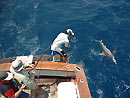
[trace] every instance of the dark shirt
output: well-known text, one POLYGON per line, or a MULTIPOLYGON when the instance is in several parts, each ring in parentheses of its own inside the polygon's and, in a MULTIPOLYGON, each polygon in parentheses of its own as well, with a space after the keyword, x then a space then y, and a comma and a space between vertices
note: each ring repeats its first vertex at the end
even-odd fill
POLYGON ((18 89, 14 84, 13 80, 9 80, 9 81, 0 82, 0 91, 5 97, 9 98, 13 98, 15 96, 15 92, 19 91, 18 90, 18 89))

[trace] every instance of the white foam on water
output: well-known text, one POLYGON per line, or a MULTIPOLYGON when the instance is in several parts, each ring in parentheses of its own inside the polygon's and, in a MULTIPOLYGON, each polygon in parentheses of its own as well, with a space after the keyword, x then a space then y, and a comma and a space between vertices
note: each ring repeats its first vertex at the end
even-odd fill
POLYGON ((97 93, 99 94, 99 98, 103 98, 103 91, 101 89, 97 89, 97 93))

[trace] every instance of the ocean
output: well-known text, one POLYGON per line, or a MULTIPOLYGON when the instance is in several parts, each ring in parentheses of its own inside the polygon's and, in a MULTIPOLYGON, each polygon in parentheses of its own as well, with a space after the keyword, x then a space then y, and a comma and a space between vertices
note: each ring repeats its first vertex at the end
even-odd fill
MULTIPOLYGON (((44 51, 51 45, 53 41, 60 32, 65 32, 66 29, 71 28, 76 35, 70 37, 70 55, 71 63, 82 64, 85 72, 92 98, 130 98, 130 1, 128 0, 0 0, 0 59, 5 58, 23 55, 29 55, 31 54, 36 55, 40 55, 44 51), (112 51, 116 48, 115 58, 117 61, 117 67, 106 57, 98 55, 102 50, 99 44, 94 40, 102 40, 106 47, 112 51)), ((46 54, 52 54, 49 49, 46 54)))

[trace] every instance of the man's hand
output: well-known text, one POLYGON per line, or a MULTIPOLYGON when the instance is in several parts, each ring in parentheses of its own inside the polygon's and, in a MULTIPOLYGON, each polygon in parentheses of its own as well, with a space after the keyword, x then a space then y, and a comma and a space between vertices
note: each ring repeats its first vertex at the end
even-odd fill
POLYGON ((22 85, 20 88, 21 92, 25 87, 27 85, 23 84, 22 85))
POLYGON ((65 47, 66 50, 69 55, 69 52, 68 47, 65 47))
POLYGON ((69 51, 67 53, 69 56, 69 51))
POLYGON ((33 64, 29 64, 30 67, 33 68, 36 66, 33 64))
POLYGON ((35 76, 36 73, 34 69, 33 71, 32 69, 31 74, 34 74, 35 76))

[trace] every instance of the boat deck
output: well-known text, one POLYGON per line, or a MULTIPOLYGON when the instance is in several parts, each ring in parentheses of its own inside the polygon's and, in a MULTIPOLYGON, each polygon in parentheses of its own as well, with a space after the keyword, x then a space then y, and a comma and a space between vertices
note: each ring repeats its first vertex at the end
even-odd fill
MULTIPOLYGON (((79 98, 91 98, 91 96, 88 85, 82 65, 73 64, 60 62, 51 62, 52 60, 52 56, 46 55, 44 55, 40 60, 36 68, 36 77, 35 77, 37 82, 40 87, 40 94, 46 96, 43 98, 58 98, 57 95, 57 87, 59 83, 64 82, 69 82, 73 80, 74 82, 74 79, 78 90, 78 92, 80 97, 76 97, 79 98)), ((15 60, 15 57, 10 58, 0 59, 0 70, 3 71, 9 71, 11 64, 12 61, 15 60)), ((31 94, 31 98, 36 98, 35 95, 34 91, 27 90, 25 91, 31 94)), ((36 64, 37 62, 37 60, 41 57, 39 56, 34 56, 34 60, 36 64)), ((57 59, 60 59, 58 58, 60 57, 56 56, 57 59)))
MULTIPOLYGON (((57 77, 53 78, 47 78, 43 77, 45 78, 40 78, 35 80, 37 81, 40 88, 40 95, 44 96, 44 98, 58 98, 57 91, 57 87, 60 82, 69 82, 72 80, 68 78, 55 78, 57 77)), ((31 98, 36 98, 35 93, 35 92, 33 89, 32 91, 26 90, 27 93, 28 91, 31 95, 31 98)))

